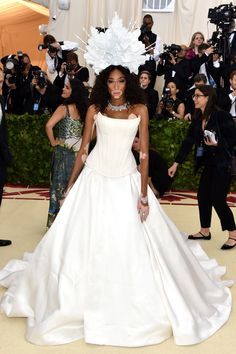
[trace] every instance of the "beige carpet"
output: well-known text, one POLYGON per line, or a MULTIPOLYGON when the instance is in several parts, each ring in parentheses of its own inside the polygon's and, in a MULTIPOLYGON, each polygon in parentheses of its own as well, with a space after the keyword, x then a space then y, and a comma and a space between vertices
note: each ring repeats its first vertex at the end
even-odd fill
MULTIPOLYGON (((234 308, 229 321, 224 327, 206 341, 200 344, 194 346, 182 347, 175 345, 172 338, 158 345, 154 346, 138 348, 125 348, 98 346, 85 344, 83 340, 61 346, 45 347, 35 346, 25 341, 24 337, 25 325, 25 318, 8 318, 4 315, 0 313, 0 354, 37 354, 41 353, 48 354, 52 353, 59 354, 129 354, 135 353, 140 354, 231 354, 235 352, 236 344, 236 313, 235 309, 236 299, 236 285, 232 287, 232 293, 234 300, 234 308)), ((13 258, 21 258, 24 251, 32 251, 37 243, 44 234, 48 204, 48 200, 37 200, 5 199, 0 210, 0 238, 10 238, 13 242, 12 246, 0 248, 0 267, 3 267, 7 261, 13 258)), ((223 234, 220 230, 220 224, 214 213, 212 230, 213 238, 211 241, 202 241, 202 245, 210 256, 216 258, 219 263, 227 266, 227 273, 226 277, 236 281, 236 249, 229 251, 221 251, 220 247, 226 238, 226 234, 223 234)), ((162 205, 167 213, 174 221, 181 230, 188 232, 193 232, 199 230, 197 206, 177 205, 162 205)), ((236 216, 236 207, 232 209, 236 216)), ((0 289, 0 296, 4 290, 0 289)))

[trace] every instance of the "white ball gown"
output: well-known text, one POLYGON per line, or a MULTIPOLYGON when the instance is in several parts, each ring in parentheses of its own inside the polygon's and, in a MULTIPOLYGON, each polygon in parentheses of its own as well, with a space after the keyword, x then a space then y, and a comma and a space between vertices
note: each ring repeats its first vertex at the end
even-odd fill
POLYGON ((53 345, 66 343, 84 338, 86 342, 95 344, 134 347, 156 344, 161 342, 173 335, 176 345, 190 345, 203 341, 215 332, 228 320, 231 309, 231 294, 228 288, 232 281, 222 281, 221 277, 225 272, 225 268, 218 265, 214 259, 210 260, 197 242, 187 240, 163 211, 150 189, 148 193, 150 213, 146 221, 141 223, 137 210, 137 201, 140 194, 140 174, 137 169, 131 150, 132 143, 138 128, 140 118, 133 115, 128 119, 113 119, 98 113, 96 116, 97 144, 88 157, 84 168, 65 201, 54 223, 38 245, 33 253, 23 261, 11 260, 0 273, 1 285, 7 288, 1 301, 1 308, 9 317, 27 317, 26 337, 28 341, 40 345, 53 345))

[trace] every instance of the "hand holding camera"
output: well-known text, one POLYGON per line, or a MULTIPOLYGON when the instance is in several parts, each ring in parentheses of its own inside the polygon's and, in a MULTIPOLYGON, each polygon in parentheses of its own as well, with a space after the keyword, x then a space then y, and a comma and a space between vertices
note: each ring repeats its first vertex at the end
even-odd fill
POLYGON ((217 141, 215 132, 210 131, 208 130, 204 130, 204 141, 206 145, 212 146, 216 146, 218 142, 217 141))

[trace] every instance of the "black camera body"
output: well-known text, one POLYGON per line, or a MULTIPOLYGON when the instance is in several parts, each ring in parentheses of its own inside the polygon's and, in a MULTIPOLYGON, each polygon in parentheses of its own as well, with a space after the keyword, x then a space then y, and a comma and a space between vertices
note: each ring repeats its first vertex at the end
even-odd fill
POLYGON ((174 101, 171 97, 171 92, 170 88, 168 88, 166 87, 163 92, 161 100, 163 102, 164 108, 168 109, 173 107, 174 103, 174 101))
POLYGON ((148 31, 147 25, 146 24, 142 24, 142 26, 140 28, 141 34, 142 36, 146 35, 146 34, 148 31))
POLYGON ((169 45, 169 46, 165 44, 164 43, 163 48, 164 49, 163 53, 160 54, 160 57, 161 59, 170 61, 171 59, 170 53, 171 54, 175 57, 177 56, 177 55, 181 50, 182 49, 180 45, 174 44, 169 45))
POLYGON ((219 6, 214 8, 210 8, 208 12, 208 17, 210 20, 210 22, 222 28, 228 28, 230 25, 232 21, 232 20, 236 18, 236 6, 233 6, 232 2, 229 4, 223 4, 219 6))
POLYGON ((73 71, 75 67, 75 65, 71 63, 67 63, 66 66, 66 72, 68 73, 73 72, 73 71))
POLYGON ((38 84, 39 88, 43 88, 46 87, 47 83, 47 80, 43 71, 39 70, 37 70, 32 72, 33 76, 37 81, 37 86, 38 84))
POLYGON ((5 73, 5 79, 8 80, 9 85, 10 84, 16 84, 17 80, 17 76, 16 74, 12 74, 10 70, 7 70, 5 73))
POLYGON ((50 44, 39 44, 38 46, 38 50, 41 51, 45 49, 49 49, 47 50, 51 53, 57 53, 60 49, 55 47, 50 44))

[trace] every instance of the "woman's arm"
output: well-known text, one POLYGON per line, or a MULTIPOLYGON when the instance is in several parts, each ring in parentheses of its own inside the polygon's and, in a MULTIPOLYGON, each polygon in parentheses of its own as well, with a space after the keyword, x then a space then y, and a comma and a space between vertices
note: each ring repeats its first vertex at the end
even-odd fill
POLYGON ((47 135, 50 142, 51 146, 57 146, 59 142, 57 137, 56 140, 53 133, 53 129, 56 124, 65 117, 66 111, 66 110, 65 106, 62 105, 58 107, 46 124, 45 128, 46 132, 47 135))
POLYGON ((80 149, 78 152, 74 166, 68 184, 67 190, 68 192, 76 180, 83 167, 86 160, 88 154, 89 144, 92 138, 93 134, 93 129, 95 121, 94 118, 95 114, 97 113, 94 105, 93 105, 88 108, 88 109, 85 121, 85 126, 80 149))
POLYGON ((148 119, 148 111, 146 105, 138 105, 135 110, 134 114, 141 117, 139 128, 140 150, 140 163, 141 185, 141 190, 140 195, 137 206, 140 216, 141 222, 143 222, 147 217, 149 213, 149 209, 147 193, 149 172, 148 169, 149 140, 148 119))
POLYGON ((145 197, 147 196, 148 174, 148 168, 149 140, 148 119, 148 114, 147 107, 143 105, 142 104, 139 114, 141 117, 140 125, 139 129, 140 147, 140 162, 141 184, 141 196, 145 197))
POLYGON ((183 119, 184 117, 185 107, 184 103, 180 103, 177 108, 177 112, 173 111, 172 113, 175 118, 179 119, 183 119))

